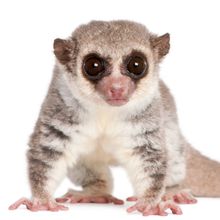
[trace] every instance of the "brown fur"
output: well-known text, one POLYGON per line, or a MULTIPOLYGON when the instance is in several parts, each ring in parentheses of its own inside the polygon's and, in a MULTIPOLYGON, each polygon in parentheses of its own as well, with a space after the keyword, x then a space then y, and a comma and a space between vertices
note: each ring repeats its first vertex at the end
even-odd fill
POLYGON ((197 150, 193 149, 190 145, 187 146, 186 159, 186 163, 187 167, 186 172, 186 177, 182 185, 184 188, 188 188, 192 190, 192 192, 195 196, 206 197, 220 197, 220 163, 200 154, 197 150))
POLYGON ((156 50, 158 54, 158 58, 160 59, 166 55, 167 54, 168 54, 170 47, 169 40, 170 42, 170 35, 167 33, 159 37, 156 37, 152 35, 150 39, 151 45, 154 51, 155 50, 156 50))

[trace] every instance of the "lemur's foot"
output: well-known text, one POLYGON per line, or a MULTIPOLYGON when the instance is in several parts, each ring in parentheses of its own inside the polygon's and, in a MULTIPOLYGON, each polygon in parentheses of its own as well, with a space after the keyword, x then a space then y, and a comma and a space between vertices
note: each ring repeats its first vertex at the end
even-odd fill
POLYGON ((18 208, 19 208, 20 205, 25 205, 28 210, 33 211, 43 211, 41 210, 53 211, 68 210, 68 207, 66 207, 62 205, 57 204, 55 201, 49 200, 46 202, 41 202, 41 201, 37 199, 33 199, 33 201, 30 200, 26 198, 21 198, 9 207, 9 210, 14 210, 18 208))
MULTIPOLYGON (((144 215, 142 216, 156 215, 165 216, 169 214, 165 211, 169 209, 171 210, 173 214, 180 215, 182 214, 182 211, 178 205, 174 202, 170 200, 168 201, 160 201, 157 205, 153 206, 149 204, 142 200, 137 200, 136 204, 128 208, 127 210, 130 214, 130 212, 138 211, 144 215)), ((130 197, 126 200, 131 201, 135 201, 136 198, 134 197, 130 197)))
POLYGON ((163 197, 162 198, 163 201, 171 200, 179 204, 192 204, 197 203, 197 201, 190 192, 189 190, 181 190, 177 192, 171 192, 173 191, 165 193, 163 197))
POLYGON ((62 203, 66 203, 64 202, 71 203, 112 203, 117 205, 121 205, 124 203, 123 201, 108 194, 100 194, 94 195, 96 194, 90 194, 86 192, 82 191, 69 190, 65 195, 60 198, 57 198, 56 201, 62 203))

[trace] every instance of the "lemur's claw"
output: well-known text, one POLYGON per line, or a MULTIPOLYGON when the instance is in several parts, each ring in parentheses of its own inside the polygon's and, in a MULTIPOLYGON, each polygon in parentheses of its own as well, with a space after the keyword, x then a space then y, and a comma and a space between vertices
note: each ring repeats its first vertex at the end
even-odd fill
POLYGON ((134 205, 128 208, 127 211, 130 213, 136 211, 142 212, 143 216, 156 215, 165 216, 169 214, 165 211, 169 209, 171 210, 173 214, 180 215, 182 214, 182 210, 180 208, 177 204, 170 200, 168 201, 163 201, 159 202, 156 206, 148 205, 150 204, 145 204, 145 202, 139 201, 134 205))
POLYGON ((14 210, 19 208, 19 206, 24 205, 25 205, 28 210, 33 211, 43 211, 41 210, 53 211, 68 210, 68 207, 66 207, 62 205, 60 205, 53 201, 49 200, 47 202, 43 203, 42 204, 39 200, 35 199, 32 201, 26 198, 22 198, 20 199, 10 206, 9 205, 9 210, 14 210))

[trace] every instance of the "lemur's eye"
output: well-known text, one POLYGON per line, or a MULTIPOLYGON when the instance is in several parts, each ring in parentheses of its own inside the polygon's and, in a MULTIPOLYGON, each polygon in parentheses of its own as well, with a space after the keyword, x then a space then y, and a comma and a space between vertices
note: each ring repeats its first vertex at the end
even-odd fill
POLYGON ((148 64, 146 58, 140 53, 135 53, 133 54, 127 58, 126 62, 126 66, 128 73, 127 73, 131 78, 138 79, 142 77, 147 74, 146 73, 148 68, 148 64))
POLYGON ((97 55, 95 54, 91 54, 87 56, 86 56, 83 63, 83 67, 84 71, 88 78, 95 80, 101 77, 102 73, 104 73, 105 69, 105 61, 97 55))

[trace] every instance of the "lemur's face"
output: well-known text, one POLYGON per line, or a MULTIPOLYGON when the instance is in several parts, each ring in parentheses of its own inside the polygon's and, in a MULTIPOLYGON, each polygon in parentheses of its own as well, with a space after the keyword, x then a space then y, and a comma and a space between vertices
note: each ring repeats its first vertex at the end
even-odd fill
POLYGON ((86 81, 89 81, 91 85, 89 85, 90 89, 99 97, 103 100, 110 105, 117 106, 123 105, 130 101, 133 95, 140 93, 141 87, 137 84, 147 80, 147 76, 151 68, 154 68, 148 65, 149 61, 152 62, 152 55, 148 51, 138 46, 134 47, 134 42, 132 46, 127 46, 124 48, 115 47, 117 48, 98 48, 94 45, 89 46, 94 47, 84 54, 81 60, 81 68, 78 73, 82 75, 86 81), (147 51, 150 55, 146 55, 147 51))
POLYGON ((138 99, 142 100, 143 97, 148 95, 151 91, 153 86, 157 83, 158 79, 156 68, 160 58, 168 52, 169 46, 169 35, 164 35, 163 37, 157 38, 150 35, 146 28, 139 24, 125 21, 117 22, 93 22, 77 29, 73 34, 73 38, 62 42, 62 40, 55 40, 54 46, 56 55, 59 61, 65 66, 69 76, 72 76, 72 82, 82 98, 94 103, 115 106, 121 106, 138 99))

